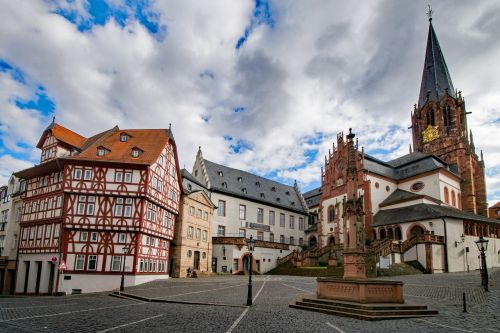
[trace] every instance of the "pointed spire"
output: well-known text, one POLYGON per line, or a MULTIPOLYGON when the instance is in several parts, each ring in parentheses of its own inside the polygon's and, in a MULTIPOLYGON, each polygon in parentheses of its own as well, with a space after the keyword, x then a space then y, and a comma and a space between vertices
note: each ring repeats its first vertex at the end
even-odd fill
POLYGON ((455 97, 455 92, 447 66, 432 24, 432 15, 429 18, 429 28, 426 52, 423 72, 420 92, 418 104, 419 109, 429 100, 434 101, 439 101, 443 96, 448 95, 455 97))
POLYGON ((413 145, 409 144, 409 152, 411 155, 412 151, 412 146, 413 145))

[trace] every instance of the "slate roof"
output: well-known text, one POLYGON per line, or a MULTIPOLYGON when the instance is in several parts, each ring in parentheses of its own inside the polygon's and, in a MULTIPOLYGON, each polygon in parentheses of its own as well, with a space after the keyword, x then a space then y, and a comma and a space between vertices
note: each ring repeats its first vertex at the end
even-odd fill
POLYGON ((392 193, 383 201, 380 204, 381 207, 404 201, 413 200, 417 199, 422 198, 422 195, 399 189, 397 189, 392 193))
POLYGON ((500 223, 500 221, 483 216, 461 211, 461 210, 449 207, 423 203, 421 204, 414 205, 393 209, 381 210, 375 214, 373 226, 379 226, 431 219, 442 218, 454 218, 458 219, 492 223, 500 223))
POLYGON ((203 191, 207 192, 208 189, 200 182, 188 171, 186 169, 182 169, 181 172, 182 182, 184 191, 189 194, 190 193, 198 191, 203 191))
POLYGON ((442 52, 435 32, 431 22, 429 28, 426 52, 419 98, 418 105, 419 109, 426 104, 427 98, 432 101, 438 101, 447 94, 455 98, 455 92, 447 66, 442 52))
POLYGON ((306 203, 309 208, 319 205, 322 192, 321 187, 317 188, 304 193, 303 194, 304 199, 306 203))
POLYGON ((448 170, 458 176, 456 170, 452 169, 444 162, 436 156, 420 152, 413 152, 396 159, 386 162, 384 162, 365 153, 364 168, 367 170, 372 172, 395 180, 399 180, 414 176, 422 173, 435 170, 441 168, 448 170))
POLYGON ((290 210, 296 211, 305 214, 309 213, 300 193, 296 187, 283 184, 240 170, 225 166, 203 159, 210 185, 210 190, 214 190, 220 192, 238 196, 249 200, 256 201, 290 210))

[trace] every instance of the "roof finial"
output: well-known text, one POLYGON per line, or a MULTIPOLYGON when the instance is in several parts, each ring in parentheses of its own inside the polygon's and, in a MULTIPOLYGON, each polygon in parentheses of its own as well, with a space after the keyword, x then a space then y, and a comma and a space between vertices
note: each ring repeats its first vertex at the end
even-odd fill
POLYGON ((171 130, 172 125, 173 124, 169 123, 169 130, 171 130))
POLYGON ((427 13, 428 19, 429 17, 429 22, 433 21, 432 20, 432 15, 434 12, 429 4, 428 5, 428 9, 429 9, 427 13))
POLYGON ((55 123, 55 118, 57 117, 53 116, 52 121, 52 123, 55 123))

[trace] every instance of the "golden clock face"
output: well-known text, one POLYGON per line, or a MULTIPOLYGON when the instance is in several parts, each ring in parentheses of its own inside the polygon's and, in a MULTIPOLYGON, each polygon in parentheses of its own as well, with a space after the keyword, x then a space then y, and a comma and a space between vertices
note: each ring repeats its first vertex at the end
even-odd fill
POLYGON ((422 135, 423 143, 426 143, 434 140, 438 138, 439 138, 438 126, 436 126, 428 125, 426 129, 423 132, 422 130, 422 135))

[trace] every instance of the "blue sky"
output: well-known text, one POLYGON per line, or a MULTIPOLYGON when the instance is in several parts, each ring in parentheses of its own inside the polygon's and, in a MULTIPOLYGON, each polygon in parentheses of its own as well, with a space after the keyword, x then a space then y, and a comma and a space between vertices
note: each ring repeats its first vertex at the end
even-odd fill
MULTIPOLYGON (((253 172, 290 184, 297 180, 304 192, 319 185, 320 168, 338 133, 352 127, 365 151, 385 161, 408 153, 410 113, 418 95, 427 33, 426 6, 407 0, 396 2, 366 2, 361 6, 340 1, 315 1, 313 5, 296 1, 222 0, 205 5, 198 1, 110 0, 37 0, 21 8, 10 1, 3 1, 0 19, 0 181, 5 182, 11 172, 38 162, 39 152, 34 148, 41 133, 54 116, 63 125, 87 137, 116 125, 124 128, 165 128, 172 122, 183 165, 191 168, 198 145, 208 159, 253 172)), ((471 114, 468 120, 477 148, 485 151, 489 201, 500 200, 500 144, 490 138, 497 129, 500 116, 500 70, 496 64, 500 51, 497 35, 500 31, 500 21, 487 14, 499 11, 500 5, 487 1, 459 4, 447 0, 435 4, 434 24, 455 86, 462 90, 471 114)))

